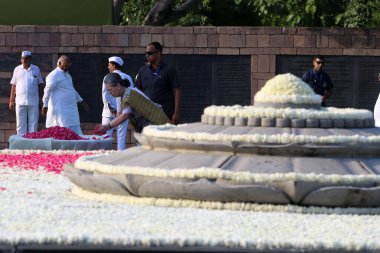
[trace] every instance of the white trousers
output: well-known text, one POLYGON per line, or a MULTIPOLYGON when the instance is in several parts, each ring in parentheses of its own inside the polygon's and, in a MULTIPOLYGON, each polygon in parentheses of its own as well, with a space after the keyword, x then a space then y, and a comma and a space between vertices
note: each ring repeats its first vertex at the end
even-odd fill
POLYGON ((34 132, 36 132, 38 127, 39 109, 38 105, 20 105, 16 104, 15 108, 16 114, 16 126, 17 134, 19 135, 23 135, 27 133, 34 132))
MULTIPOLYGON (((128 129, 128 125, 129 123, 127 119, 126 121, 122 123, 118 126, 116 130, 117 138, 117 150, 120 151, 125 149, 126 145, 126 137, 128 129)), ((102 117, 102 124, 104 125, 109 123, 115 118, 113 117, 102 117)), ((113 135, 113 129, 111 129, 106 132, 106 135, 109 135, 111 138, 113 135)))
POLYGON ((378 97, 378 98, 374 107, 374 113, 375 127, 380 127, 380 93, 378 97))

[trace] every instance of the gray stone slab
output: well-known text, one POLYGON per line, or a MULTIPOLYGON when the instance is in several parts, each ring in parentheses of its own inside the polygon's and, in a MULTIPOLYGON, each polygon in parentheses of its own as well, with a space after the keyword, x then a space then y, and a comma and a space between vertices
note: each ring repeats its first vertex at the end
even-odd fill
POLYGON ((337 186, 333 187, 327 187, 316 190, 312 192, 305 197, 300 204, 305 205, 314 205, 332 207, 336 206, 347 207, 376 207, 380 201, 380 187, 364 188, 348 186, 342 186, 338 187, 337 186))
POLYGON ((249 171, 253 173, 263 173, 267 174, 274 173, 286 173, 293 172, 292 166, 292 162, 290 157, 278 157, 258 155, 238 155, 233 157, 224 164, 221 168, 225 170, 229 170, 237 172, 245 171, 249 171))
POLYGON ((120 164, 131 166, 145 166, 149 167, 169 169, 182 168, 197 168, 206 167, 217 168, 223 164, 230 158, 232 154, 224 153, 209 154, 205 153, 195 152, 176 152, 158 151, 146 150, 144 155, 138 158, 129 160, 120 164))
POLYGON ((136 146, 138 147, 129 148, 127 152, 115 152, 111 154, 98 156, 97 155, 96 160, 100 163, 113 164, 117 164, 121 162, 122 161, 128 161, 131 159, 138 158, 141 156, 145 154, 145 150, 140 146, 136 146))
POLYGON ((64 165, 64 175, 66 176, 75 184, 86 190, 98 193, 107 193, 119 195, 131 195, 131 193, 126 186, 126 182, 125 175, 113 175, 101 174, 90 172, 84 170, 78 169, 71 165, 64 165))
POLYGON ((178 199, 182 199, 184 198, 192 200, 212 201, 233 202, 249 202, 264 203, 289 204, 290 202, 287 197, 283 194, 281 190, 269 185, 258 185, 260 184, 243 185, 229 184, 225 182, 221 181, 210 180, 203 178, 193 182, 180 183, 173 179, 170 181, 160 178, 155 179, 157 180, 146 180, 146 182, 140 185, 138 192, 141 197, 156 197, 161 198, 164 196, 168 198, 178 199))
POLYGON ((329 157, 331 158, 326 157, 322 158, 320 157, 291 157, 292 164, 290 165, 294 172, 301 173, 308 173, 325 174, 329 175, 333 174, 344 175, 369 175, 368 171, 364 169, 358 160, 351 158, 339 158, 329 157))

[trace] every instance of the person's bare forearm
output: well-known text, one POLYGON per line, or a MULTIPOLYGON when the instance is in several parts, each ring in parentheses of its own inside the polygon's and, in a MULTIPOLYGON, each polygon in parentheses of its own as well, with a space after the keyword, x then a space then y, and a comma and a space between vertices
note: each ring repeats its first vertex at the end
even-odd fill
POLYGON ((16 87, 13 83, 11 86, 10 97, 9 102, 15 102, 15 93, 16 87))
POLYGON ((17 87, 13 84, 12 83, 11 88, 9 102, 9 110, 12 111, 15 109, 15 92, 16 88, 14 87, 17 87))
POLYGON ((175 106, 174 113, 180 113, 181 96, 181 90, 179 88, 175 88, 173 92, 174 92, 175 106))
POLYGON ((325 95, 323 97, 323 101, 326 101, 332 94, 332 89, 328 90, 326 93, 325 91, 325 95))

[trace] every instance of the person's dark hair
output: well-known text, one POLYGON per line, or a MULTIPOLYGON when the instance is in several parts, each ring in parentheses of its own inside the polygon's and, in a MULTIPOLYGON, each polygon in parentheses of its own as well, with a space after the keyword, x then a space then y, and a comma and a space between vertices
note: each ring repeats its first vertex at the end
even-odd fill
POLYGON ((320 55, 317 55, 313 56, 313 61, 317 59, 319 59, 324 60, 324 56, 320 55))
POLYGON ((108 62, 116 66, 114 67, 117 69, 121 69, 121 67, 118 63, 114 61, 112 61, 108 62))
POLYGON ((158 42, 150 42, 152 43, 148 44, 149 45, 147 46, 152 45, 154 46, 156 50, 160 51, 160 53, 162 53, 163 49, 161 44, 158 42))
POLYGON ((130 85, 130 83, 128 79, 124 79, 124 81, 118 73, 110 73, 105 76, 104 81, 105 84, 109 84, 113 87, 116 87, 118 83, 122 86, 127 87, 131 86, 130 85))

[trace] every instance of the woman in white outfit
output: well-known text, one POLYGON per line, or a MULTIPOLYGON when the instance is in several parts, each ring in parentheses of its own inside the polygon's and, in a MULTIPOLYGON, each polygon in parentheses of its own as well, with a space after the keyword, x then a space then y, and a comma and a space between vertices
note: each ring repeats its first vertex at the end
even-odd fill
MULTIPOLYGON (((114 119, 118 115, 121 113, 121 102, 120 98, 115 98, 107 91, 106 86, 103 78, 102 91, 103 108, 102 115, 102 124, 106 125, 114 119)), ((109 63, 108 64, 108 68, 110 73, 118 73, 123 80, 127 80, 133 88, 134 86, 132 78, 128 75, 120 71, 120 69, 124 63, 120 57, 114 56, 108 59, 109 63)), ((124 150, 126 145, 126 137, 128 129, 128 120, 117 126, 117 150, 124 150)), ((113 133, 113 129, 109 129, 105 134, 112 137, 113 133)))

